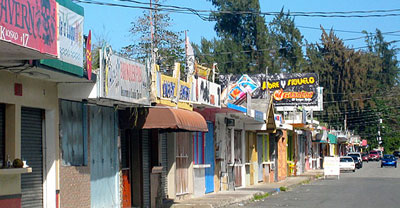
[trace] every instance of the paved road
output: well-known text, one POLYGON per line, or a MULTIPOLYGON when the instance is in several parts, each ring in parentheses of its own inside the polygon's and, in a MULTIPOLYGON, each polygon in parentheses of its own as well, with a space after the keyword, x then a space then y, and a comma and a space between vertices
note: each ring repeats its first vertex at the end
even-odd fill
POLYGON ((292 189, 287 192, 283 192, 269 197, 262 201, 255 202, 243 205, 246 207, 288 207, 311 208, 371 208, 375 207, 380 208, 391 208, 400 207, 400 168, 387 167, 381 168, 379 162, 364 162, 364 167, 353 172, 341 173, 340 179, 329 178, 325 180, 318 180, 306 185, 299 186, 292 189))

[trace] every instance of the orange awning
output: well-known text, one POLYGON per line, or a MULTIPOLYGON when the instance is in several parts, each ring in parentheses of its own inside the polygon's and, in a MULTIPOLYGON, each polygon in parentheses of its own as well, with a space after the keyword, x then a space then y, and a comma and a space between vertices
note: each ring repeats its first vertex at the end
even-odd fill
POLYGON ((171 129, 192 131, 196 131, 207 132, 208 130, 206 121, 202 115, 194 111, 190 111, 181 109, 165 108, 150 108, 144 124, 143 129, 171 129))

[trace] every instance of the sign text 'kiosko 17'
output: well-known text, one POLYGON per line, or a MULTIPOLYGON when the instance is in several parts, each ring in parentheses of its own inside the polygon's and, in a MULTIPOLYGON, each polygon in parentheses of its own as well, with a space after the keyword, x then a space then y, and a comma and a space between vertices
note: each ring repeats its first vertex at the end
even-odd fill
POLYGON ((0 40, 6 41, 18 45, 36 50, 42 53, 45 53, 56 56, 57 54, 57 23, 56 0, 0 0, 0 40))
POLYGON ((318 96, 317 92, 318 84, 318 76, 313 73, 295 73, 291 74, 276 74, 269 77, 269 81, 268 86, 274 99, 275 106, 290 106, 299 105, 309 106, 318 104, 318 96))

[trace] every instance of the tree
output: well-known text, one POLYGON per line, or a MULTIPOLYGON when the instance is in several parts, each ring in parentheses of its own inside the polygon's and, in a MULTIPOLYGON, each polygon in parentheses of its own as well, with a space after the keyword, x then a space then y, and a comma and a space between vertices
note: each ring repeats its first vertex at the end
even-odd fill
POLYGON ((142 16, 139 17, 132 21, 130 31, 136 43, 127 46, 122 49, 122 53, 132 57, 143 62, 151 55, 151 45, 153 41, 153 48, 156 48, 157 54, 157 61, 160 65, 171 69, 174 65, 174 62, 183 62, 184 58, 184 45, 183 32, 181 31, 175 32, 170 29, 173 23, 168 13, 157 10, 159 3, 163 0, 154 0, 154 8, 150 17, 149 11, 144 11, 142 16), (151 25, 154 25, 153 39, 151 33, 151 25))
POLYGON ((285 14, 282 7, 280 14, 276 15, 269 25, 271 33, 271 38, 274 43, 273 46, 276 46, 274 56, 274 63, 273 67, 280 71, 291 72, 300 72, 301 70, 302 64, 304 64, 303 51, 302 53, 303 37, 299 29, 295 27, 294 18, 290 18, 290 13, 285 14))
POLYGON ((212 13, 212 17, 217 22, 214 28, 220 40, 220 44, 216 47, 214 52, 218 58, 218 60, 224 60, 224 64, 219 67, 222 73, 232 72, 235 73, 255 73, 264 72, 266 67, 271 63, 270 52, 266 49, 270 48, 270 42, 268 30, 265 24, 265 19, 259 14, 260 10, 259 0, 210 0, 217 9, 217 12, 212 13))
POLYGON ((307 66, 305 71, 319 73, 320 85, 324 87, 324 107, 325 111, 317 114, 319 118, 334 126, 343 126, 343 120, 347 117, 347 124, 350 129, 354 130, 364 138, 368 139, 372 147, 376 146, 379 126, 379 119, 383 119, 385 128, 381 130, 383 140, 388 142, 384 142, 385 146, 389 148, 399 148, 392 146, 397 144, 397 139, 395 133, 400 131, 399 125, 400 117, 397 107, 400 103, 399 95, 395 93, 400 89, 397 82, 399 66, 396 60, 395 53, 388 42, 384 41, 379 31, 373 36, 367 36, 368 50, 356 50, 346 47, 341 39, 339 39, 332 31, 328 34, 324 29, 321 38, 322 43, 310 44, 307 47, 307 66))

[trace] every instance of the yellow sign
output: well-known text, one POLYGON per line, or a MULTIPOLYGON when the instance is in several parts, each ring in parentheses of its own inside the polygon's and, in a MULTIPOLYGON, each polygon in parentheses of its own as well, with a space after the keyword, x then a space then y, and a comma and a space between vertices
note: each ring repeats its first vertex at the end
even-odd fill
POLYGON ((178 108, 189 110, 192 110, 191 99, 191 84, 183 81, 178 80, 177 78, 164 75, 161 75, 160 80, 160 85, 158 88, 160 91, 159 100, 158 98, 158 103, 169 106, 173 107, 178 106, 178 108), (177 103, 178 95, 178 82, 179 84, 179 100, 177 103))

